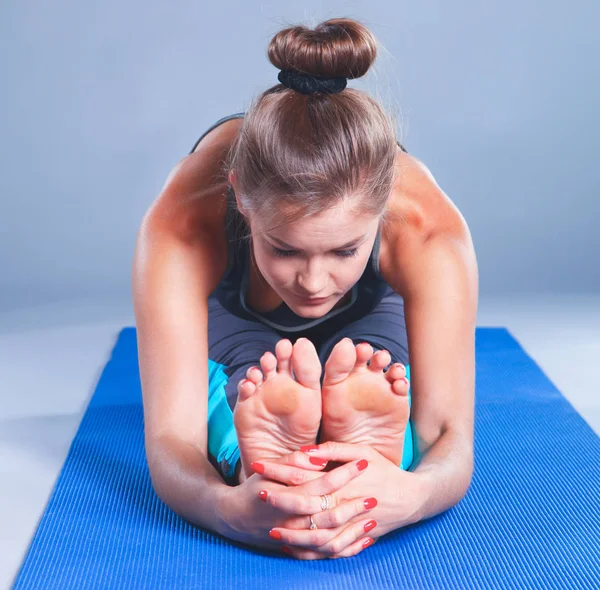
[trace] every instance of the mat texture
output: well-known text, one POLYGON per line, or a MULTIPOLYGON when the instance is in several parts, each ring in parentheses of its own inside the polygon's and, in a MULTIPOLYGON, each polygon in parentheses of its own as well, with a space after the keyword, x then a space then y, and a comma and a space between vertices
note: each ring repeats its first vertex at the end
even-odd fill
POLYGON ((600 588, 600 439, 505 328, 478 328, 476 332, 476 378, 475 471, 470 490, 460 503, 442 514, 387 535, 355 557, 334 560, 302 561, 256 552, 186 523, 157 498, 151 485, 143 446, 143 423, 135 328, 123 328, 85 413, 13 588, 88 589, 223 588, 350 589, 433 588, 600 588))

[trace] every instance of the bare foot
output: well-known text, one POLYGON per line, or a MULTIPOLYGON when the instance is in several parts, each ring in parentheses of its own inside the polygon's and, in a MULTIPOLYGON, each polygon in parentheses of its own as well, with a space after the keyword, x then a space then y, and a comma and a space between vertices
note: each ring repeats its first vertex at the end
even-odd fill
POLYGON ((369 343, 361 343, 355 346, 350 338, 345 338, 335 345, 326 363, 322 389, 322 427, 320 442, 334 441, 369 445, 400 467, 403 453, 404 437, 410 412, 408 401, 408 384, 404 365, 395 362, 384 374, 383 369, 392 361, 388 351, 378 351, 373 354, 373 349, 369 343))
POLYGON ((292 347, 291 340, 283 339, 276 344, 276 356, 267 351, 260 359, 261 370, 257 367, 248 368, 247 378, 238 382, 238 397, 234 410, 234 424, 236 428, 242 467, 239 478, 241 484, 252 472, 250 465, 253 461, 268 460, 273 461, 298 449, 302 446, 315 443, 321 419, 321 402, 320 379, 322 370, 319 358, 313 343, 305 338, 299 338, 292 347))

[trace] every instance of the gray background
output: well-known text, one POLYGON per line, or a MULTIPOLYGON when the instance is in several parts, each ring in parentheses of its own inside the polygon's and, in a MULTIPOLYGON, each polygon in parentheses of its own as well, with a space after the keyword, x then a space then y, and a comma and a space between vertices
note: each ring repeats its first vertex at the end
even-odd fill
POLYGON ((456 204, 470 225, 478 257, 481 296, 526 293, 600 293, 600 238, 598 233, 600 173, 598 158, 600 87, 598 73, 600 5, 596 2, 559 3, 528 0, 493 2, 304 2, 304 7, 276 2, 119 2, 13 1, 0 7, 0 40, 2 52, 0 215, 0 307, 3 311, 55 301, 90 299, 131 300, 131 264, 137 229, 146 210, 159 193, 173 165, 186 155, 200 134, 219 117, 246 109, 254 95, 277 82, 277 70, 267 61, 266 48, 273 33, 290 24, 314 25, 327 18, 346 16, 365 22, 383 46, 374 71, 349 85, 369 91, 400 117, 399 138, 432 172, 442 188, 456 204))

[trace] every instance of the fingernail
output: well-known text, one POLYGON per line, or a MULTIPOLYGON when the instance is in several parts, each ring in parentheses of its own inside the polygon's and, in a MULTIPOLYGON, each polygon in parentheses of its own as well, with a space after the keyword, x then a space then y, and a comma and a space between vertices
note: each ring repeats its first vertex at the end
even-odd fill
POLYGON ((251 469, 257 473, 259 474, 263 474, 265 470, 264 465, 258 462, 254 462, 250 464, 251 469))
POLYGON ((269 536, 273 539, 277 540, 281 540, 281 536, 280 532, 272 529, 269 532, 269 536))
POLYGON ((364 505, 365 509, 369 510, 377 506, 377 500, 374 498, 369 498, 364 501, 364 505))
POLYGON ((362 471, 363 470, 368 466, 368 461, 363 459, 357 462, 357 468, 362 471))
POLYGON ((377 524, 378 523, 374 520, 371 520, 365 524, 364 527, 364 532, 367 532, 373 529, 377 524))
POLYGON ((303 452, 307 452, 307 453, 316 451, 318 450, 318 446, 312 445, 307 445, 309 446, 304 446, 300 447, 300 450, 303 452))
POLYGON ((261 500, 266 503, 268 494, 269 493, 265 490, 261 490, 258 495, 261 500))
POLYGON ((287 554, 291 555, 293 554, 291 549, 290 548, 286 546, 282 546, 281 549, 281 551, 287 554))
POLYGON ((368 538, 362 543, 362 547, 365 548, 373 544, 373 542, 374 542, 372 538, 368 538))
POLYGON ((323 459, 316 457, 310 457, 309 460, 310 463, 317 466, 324 467, 328 462, 328 460, 323 459))

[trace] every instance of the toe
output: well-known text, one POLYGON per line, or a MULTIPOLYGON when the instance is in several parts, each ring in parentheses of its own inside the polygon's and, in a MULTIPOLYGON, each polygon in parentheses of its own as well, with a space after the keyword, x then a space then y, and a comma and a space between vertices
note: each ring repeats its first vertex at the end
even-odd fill
POLYGON ((246 379, 243 379, 239 381, 237 389, 238 391, 238 402, 243 401, 247 399, 252 396, 252 395, 256 390, 256 386, 250 381, 246 379))
POLYGON ((325 364, 325 373, 323 381, 323 387, 336 384, 344 380, 351 372, 354 368, 356 362, 357 356, 356 348, 350 338, 345 338, 335 345, 330 355, 325 364))
POLYGON ((406 371, 404 366, 400 363, 393 363, 385 374, 390 383, 398 379, 400 379, 406 376, 406 371))
POLYGON ((401 396, 407 396, 408 394, 409 385, 408 381, 406 377, 399 379, 395 380, 392 384, 392 388, 395 393, 401 396))
POLYGON ((259 386, 262 381, 263 377, 262 371, 256 366, 253 366, 247 369, 246 378, 257 386, 259 386))
POLYGON ((356 357, 355 369, 367 368, 367 363, 372 359, 374 351, 373 347, 369 343, 365 342, 360 342, 356 347, 356 357))
POLYGON ((293 347, 292 358, 293 369, 294 375, 297 381, 304 386, 313 389, 320 389, 320 380, 322 369, 318 354, 313 343, 308 338, 299 338, 295 343, 293 347))
POLYGON ((276 345, 277 371, 279 373, 285 372, 290 373, 291 369, 291 358, 293 346, 290 340, 286 338, 278 341, 276 345))
POLYGON ((369 369, 375 372, 379 372, 389 365, 391 361, 391 356, 389 352, 385 350, 379 350, 374 354, 369 366, 369 369))
POLYGON ((276 374, 277 362, 276 357, 270 352, 265 352, 262 356, 260 360, 260 364, 264 375, 265 380, 270 378, 276 374))

